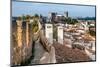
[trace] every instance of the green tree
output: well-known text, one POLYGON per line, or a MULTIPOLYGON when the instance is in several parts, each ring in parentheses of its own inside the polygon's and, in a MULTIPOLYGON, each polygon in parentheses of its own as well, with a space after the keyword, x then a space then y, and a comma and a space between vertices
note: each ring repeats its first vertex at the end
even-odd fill
POLYGON ((30 20, 30 15, 26 15, 26 21, 29 22, 30 20))
POLYGON ((33 32, 37 32, 37 31, 39 28, 37 20, 34 20, 32 24, 31 22, 33 32))
POLYGON ((77 23, 78 23, 77 19, 71 19, 70 17, 65 19, 65 23, 69 24, 73 24, 73 25, 77 23))
POLYGON ((34 17, 39 18, 39 15, 37 14, 35 14, 34 17))
POLYGON ((22 17, 18 17, 18 20, 22 20, 22 17))
POLYGON ((22 16, 22 20, 25 20, 26 18, 24 14, 22 16))
POLYGON ((92 30, 90 30, 89 33, 91 36, 95 36, 96 34, 96 32, 92 30))
POLYGON ((71 22, 73 25, 77 23, 78 23, 77 19, 72 19, 71 22))

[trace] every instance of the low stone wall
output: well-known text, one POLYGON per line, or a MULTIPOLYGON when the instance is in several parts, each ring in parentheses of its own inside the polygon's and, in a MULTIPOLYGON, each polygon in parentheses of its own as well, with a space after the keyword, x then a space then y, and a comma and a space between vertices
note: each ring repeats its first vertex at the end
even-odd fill
POLYGON ((42 64, 55 63, 56 63, 56 58, 55 53, 55 49, 52 45, 50 52, 44 52, 42 57, 40 58, 40 62, 38 63, 42 64))
POLYGON ((45 64, 52 63, 56 63, 55 52, 55 48, 52 46, 51 45, 49 53, 46 49, 46 48, 43 47, 43 46, 39 41, 38 39, 35 43, 34 50, 34 59, 32 60, 30 65, 37 64, 45 64))

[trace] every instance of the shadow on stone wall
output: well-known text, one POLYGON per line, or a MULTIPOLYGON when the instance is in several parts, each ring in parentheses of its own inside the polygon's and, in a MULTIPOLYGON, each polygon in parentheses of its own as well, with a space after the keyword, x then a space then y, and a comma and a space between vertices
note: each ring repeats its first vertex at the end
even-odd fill
POLYGON ((18 38, 17 33, 17 29, 18 25, 17 27, 17 22, 12 22, 12 26, 11 37, 11 66, 15 66, 18 65, 16 66, 22 65, 26 65, 30 63, 30 59, 32 59, 32 52, 35 51, 31 49, 35 46, 33 46, 34 44, 32 41, 32 35, 31 26, 29 23, 28 27, 29 25, 29 44, 27 47, 26 42, 26 22, 22 22, 22 28, 21 26, 22 32, 21 31, 22 37, 22 45, 20 48, 18 45, 18 41, 17 36, 18 38))

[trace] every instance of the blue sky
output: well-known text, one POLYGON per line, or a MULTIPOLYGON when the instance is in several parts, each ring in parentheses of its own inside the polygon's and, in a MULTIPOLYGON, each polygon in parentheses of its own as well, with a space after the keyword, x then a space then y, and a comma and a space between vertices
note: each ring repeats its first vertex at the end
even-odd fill
POLYGON ((86 6, 72 5, 57 4, 53 4, 41 3, 27 2, 22 2, 12 1, 12 16, 21 16, 22 14, 27 15, 27 14, 32 15, 36 14, 34 13, 41 14, 44 16, 48 16, 48 13, 51 12, 57 12, 59 14, 63 15, 64 12, 67 11, 69 12, 69 16, 72 17, 88 17, 86 16, 91 17, 95 17, 95 7, 93 6, 86 6))

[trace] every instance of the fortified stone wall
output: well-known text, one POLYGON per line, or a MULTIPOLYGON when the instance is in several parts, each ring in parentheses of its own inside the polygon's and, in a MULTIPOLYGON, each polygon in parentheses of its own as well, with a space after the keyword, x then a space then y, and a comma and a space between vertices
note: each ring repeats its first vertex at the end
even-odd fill
POLYGON ((12 23, 12 27, 11 40, 11 64, 14 65, 21 65, 25 63, 26 63, 26 62, 32 55, 32 36, 31 25, 29 23, 25 22, 24 22, 21 20, 17 20, 17 21, 12 23))

